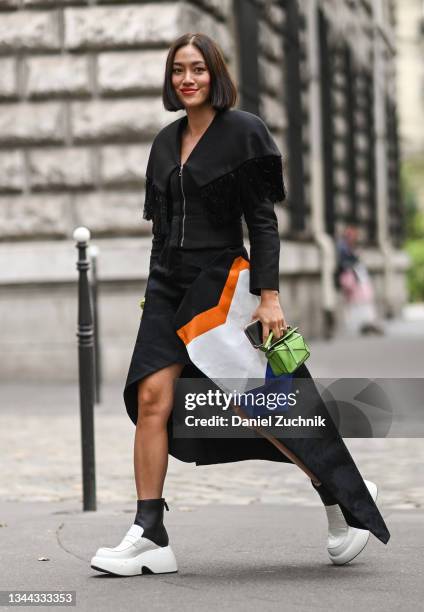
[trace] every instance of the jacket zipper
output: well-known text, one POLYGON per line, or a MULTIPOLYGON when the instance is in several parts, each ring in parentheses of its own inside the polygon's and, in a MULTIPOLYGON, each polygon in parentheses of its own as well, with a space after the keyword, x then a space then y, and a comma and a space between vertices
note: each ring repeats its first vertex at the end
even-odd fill
POLYGON ((185 211, 185 197, 183 187, 183 181, 182 176, 183 164, 181 164, 179 173, 180 179, 181 188, 183 199, 183 210, 182 231, 182 235, 181 239, 180 246, 183 246, 184 235, 184 231, 185 211))

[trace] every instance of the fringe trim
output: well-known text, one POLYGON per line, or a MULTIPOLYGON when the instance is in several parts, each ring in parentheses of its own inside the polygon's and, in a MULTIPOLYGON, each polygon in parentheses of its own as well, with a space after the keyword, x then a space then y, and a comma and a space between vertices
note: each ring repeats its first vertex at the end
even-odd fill
POLYGON ((245 206, 268 198, 274 203, 282 201, 287 197, 283 179, 282 160, 281 156, 271 155, 247 160, 234 170, 216 179, 205 186, 200 190, 208 216, 215 227, 221 226, 242 215, 245 206))
MULTIPOLYGON (((257 158, 252 158, 244 162, 236 169, 217 178, 200 189, 200 194, 204 204, 206 212, 212 224, 216 227, 224 225, 241 216, 246 206, 256 204, 262 200, 268 199, 275 203, 285 200, 286 192, 283 178, 282 161, 281 156, 270 155, 257 158)), ((145 193, 145 199, 143 211, 143 218, 147 220, 153 220, 153 234, 167 236, 170 226, 170 208, 167 196, 156 187, 150 177, 146 176, 145 193)))
POLYGON ((155 186, 150 177, 146 176, 145 185, 145 199, 143 211, 143 218, 147 220, 152 220, 153 224, 152 231, 154 235, 165 235, 169 232, 168 204, 167 197, 155 186))

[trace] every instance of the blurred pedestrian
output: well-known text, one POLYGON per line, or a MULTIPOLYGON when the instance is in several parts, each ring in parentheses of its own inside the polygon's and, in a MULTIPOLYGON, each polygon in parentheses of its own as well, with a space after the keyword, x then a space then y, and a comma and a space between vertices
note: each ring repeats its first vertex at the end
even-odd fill
POLYGON ((373 285, 367 269, 361 258, 357 248, 358 234, 358 226, 349 223, 344 230, 342 235, 337 241, 338 264, 336 274, 336 286, 343 294, 343 321, 345 331, 352 335, 361 334, 383 334, 384 330, 378 319, 373 285))

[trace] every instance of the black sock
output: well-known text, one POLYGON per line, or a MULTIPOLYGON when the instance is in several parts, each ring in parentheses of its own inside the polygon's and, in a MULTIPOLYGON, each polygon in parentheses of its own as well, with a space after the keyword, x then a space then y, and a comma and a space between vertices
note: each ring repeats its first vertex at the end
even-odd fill
POLYGON ((337 501, 327 488, 326 488, 322 482, 321 485, 315 485, 315 483, 311 480, 312 485, 318 493, 319 494, 322 501, 325 506, 333 505, 338 503, 337 501))

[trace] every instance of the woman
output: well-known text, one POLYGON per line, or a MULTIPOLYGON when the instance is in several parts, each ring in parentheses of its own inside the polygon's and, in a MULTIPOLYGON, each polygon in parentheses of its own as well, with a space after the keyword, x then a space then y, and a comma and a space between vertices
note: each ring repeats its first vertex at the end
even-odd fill
POLYGON ((345 332, 350 335, 374 333, 379 335, 384 334, 384 330, 377 320, 378 316, 375 302, 373 285, 367 269, 362 261, 356 248, 359 233, 357 225, 351 224, 344 228, 343 234, 337 242, 338 265, 336 272, 336 286, 341 290, 343 297, 343 315, 345 332))
MULTIPOLYGON (((134 523, 116 548, 100 548, 90 563, 94 569, 125 576, 147 572, 164 573, 177 571, 177 565, 163 521, 164 507, 168 507, 162 495, 169 453, 182 460, 200 465, 259 458, 287 462, 291 461, 265 438, 178 439, 172 435, 173 427, 171 416, 174 406, 174 381, 179 377, 202 378, 218 364, 211 362, 209 347, 196 352, 197 341, 208 337, 206 332, 224 329, 228 319, 211 327, 209 315, 216 318, 217 301, 226 295, 229 279, 248 278, 248 288, 243 295, 242 305, 253 304, 244 323, 257 319, 261 321, 264 341, 271 330, 278 339, 288 327, 279 300, 279 257, 280 241, 274 203, 284 199, 281 154, 262 120, 253 114, 234 109, 237 93, 218 46, 205 34, 185 34, 172 45, 168 54, 163 92, 164 107, 171 112, 184 108, 187 114, 163 128, 154 139, 147 166, 144 218, 153 220, 153 238, 144 309, 124 391, 124 399, 129 416, 135 424, 134 467, 138 501, 134 523), (249 234, 250 259, 243 244, 241 215, 246 219, 249 234)), ((336 435, 325 448, 317 440, 293 439, 283 441, 318 477, 314 485, 326 506, 329 523, 330 557, 337 564, 348 562, 365 546, 370 530, 383 541, 388 541, 388 531, 374 503, 377 488, 371 483, 366 486, 341 438, 336 435), (340 484, 340 474, 349 484, 349 488, 340 484)), ((306 380, 311 378, 305 365, 295 373, 306 380)), ((317 394, 309 398, 328 416, 317 394)), ((225 360, 226 352, 222 348, 218 358, 225 360)), ((228 302, 235 300, 234 287, 228 302)), ((240 326, 236 337, 243 336, 240 326)))

